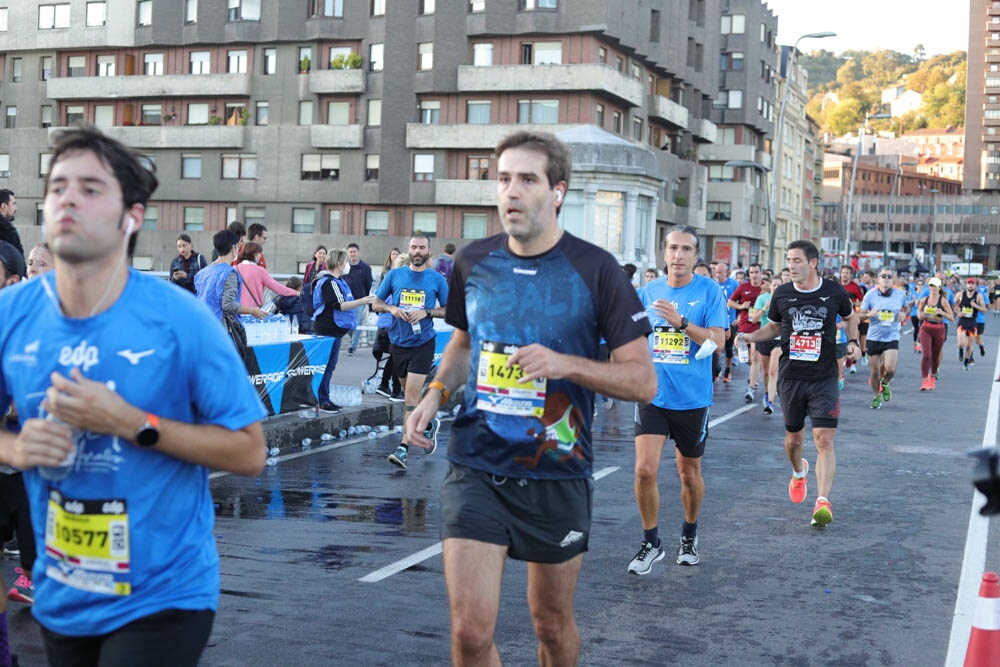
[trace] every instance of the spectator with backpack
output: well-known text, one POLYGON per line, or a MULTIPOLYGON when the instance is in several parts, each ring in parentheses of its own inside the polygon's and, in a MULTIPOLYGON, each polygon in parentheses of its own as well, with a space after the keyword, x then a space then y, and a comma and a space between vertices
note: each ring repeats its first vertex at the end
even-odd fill
POLYGON ((333 344, 328 362, 318 390, 319 409, 328 412, 338 412, 342 408, 330 400, 329 385, 338 361, 343 336, 352 332, 357 327, 357 319, 354 310, 371 304, 376 297, 366 294, 356 299, 343 276, 351 272, 351 264, 347 249, 331 249, 328 254, 327 269, 319 273, 313 285, 312 317, 314 334, 333 337, 333 344))
POLYGON ((178 237, 176 243, 179 255, 172 261, 170 268, 170 281, 196 295, 194 279, 199 270, 206 268, 207 262, 203 255, 193 250, 191 237, 183 232, 178 237))

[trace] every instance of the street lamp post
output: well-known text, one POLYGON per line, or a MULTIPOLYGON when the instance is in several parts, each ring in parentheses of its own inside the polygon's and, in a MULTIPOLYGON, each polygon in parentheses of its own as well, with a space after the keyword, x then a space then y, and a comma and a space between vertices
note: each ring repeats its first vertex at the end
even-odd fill
MULTIPOLYGON (((793 65, 799 42, 805 39, 818 39, 837 36, 835 32, 824 31, 805 34, 796 39, 790 51, 786 68, 785 81, 775 134, 776 138, 775 159, 774 169, 781 175, 781 158, 784 118, 793 65)), ((770 200, 768 206, 771 216, 776 216, 778 204, 777 195, 780 180, 780 176, 772 179, 770 200)), ((776 229, 776 220, 772 218, 769 222, 769 260, 771 269, 775 270, 774 252, 776 229)))
POLYGON ((931 223, 930 250, 933 263, 929 268, 931 268, 933 272, 937 270, 938 262, 937 254, 935 253, 936 231, 935 202, 934 194, 940 191, 937 189, 928 189, 924 192, 931 194, 931 204, 930 209, 931 223))
POLYGON ((882 119, 891 118, 890 114, 882 113, 872 115, 866 114, 863 126, 859 133, 858 142, 858 146, 852 162, 852 170, 848 201, 846 225, 845 246, 845 264, 849 261, 850 252, 851 234, 853 223, 853 200, 857 168, 863 148, 863 139, 867 132, 868 120, 882 119))
POLYGON ((884 231, 883 266, 887 266, 889 261, 891 226, 891 218, 895 204, 895 200, 899 189, 903 166, 914 166, 920 163, 916 161, 899 161, 896 170, 890 195, 890 199, 884 231))
POLYGON ((774 262, 773 255, 774 247, 773 245, 775 233, 776 221, 770 206, 770 201, 766 198, 767 186, 767 176, 769 169, 765 166, 757 162, 746 160, 731 160, 724 163, 724 166, 732 168, 745 168, 752 169, 759 172, 762 176, 764 181, 766 216, 768 221, 769 229, 770 247, 769 262, 773 271, 774 262))

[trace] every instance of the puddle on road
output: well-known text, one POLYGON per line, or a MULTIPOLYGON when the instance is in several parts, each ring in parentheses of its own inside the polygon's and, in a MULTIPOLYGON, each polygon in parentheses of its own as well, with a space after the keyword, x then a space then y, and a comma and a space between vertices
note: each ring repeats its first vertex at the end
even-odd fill
POLYGON ((354 545, 334 545, 330 544, 310 553, 301 558, 297 562, 309 562, 318 564, 329 570, 339 570, 354 566, 358 555, 373 551, 376 547, 370 545, 366 546, 354 545))

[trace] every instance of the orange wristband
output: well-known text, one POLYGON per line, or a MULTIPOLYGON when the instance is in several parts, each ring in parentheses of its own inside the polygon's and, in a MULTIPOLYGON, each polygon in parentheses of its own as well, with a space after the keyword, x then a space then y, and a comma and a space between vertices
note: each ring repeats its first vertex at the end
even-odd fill
POLYGON ((444 404, 448 402, 450 395, 450 393, 443 383, 439 381, 434 381, 428 384, 428 389, 437 389, 441 391, 442 397, 441 404, 444 404))

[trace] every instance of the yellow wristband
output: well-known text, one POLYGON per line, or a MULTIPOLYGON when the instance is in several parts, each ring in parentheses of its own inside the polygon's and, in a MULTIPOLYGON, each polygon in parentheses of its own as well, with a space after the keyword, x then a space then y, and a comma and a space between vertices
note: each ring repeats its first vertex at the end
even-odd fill
POLYGON ((450 395, 450 393, 443 383, 439 381, 435 381, 428 384, 428 389, 437 389, 441 391, 442 397, 441 404, 444 404, 448 402, 450 395))

